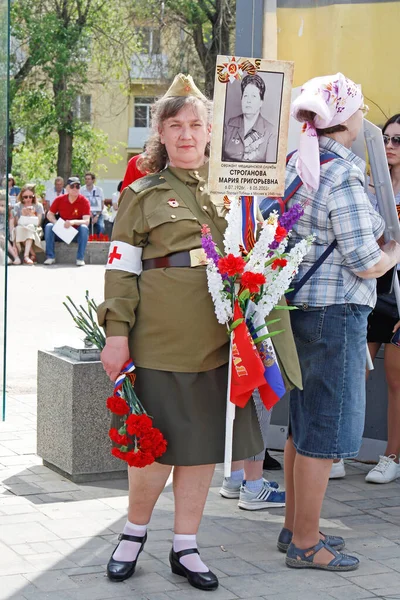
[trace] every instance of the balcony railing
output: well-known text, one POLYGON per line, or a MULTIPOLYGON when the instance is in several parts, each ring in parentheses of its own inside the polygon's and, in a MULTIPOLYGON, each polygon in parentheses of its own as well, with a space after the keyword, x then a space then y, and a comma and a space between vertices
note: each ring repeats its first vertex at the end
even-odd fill
POLYGON ((158 80, 166 78, 168 74, 167 67, 167 56, 162 54, 137 54, 132 58, 131 69, 131 78, 134 80, 158 80))

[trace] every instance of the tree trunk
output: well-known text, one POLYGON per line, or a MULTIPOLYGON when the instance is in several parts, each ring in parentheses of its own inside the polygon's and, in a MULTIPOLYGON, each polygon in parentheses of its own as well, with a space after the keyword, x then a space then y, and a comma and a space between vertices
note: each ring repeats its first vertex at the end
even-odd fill
POLYGON ((72 134, 64 130, 58 130, 58 135, 59 141, 58 146, 57 169, 57 175, 63 177, 65 182, 71 175, 72 156, 73 146, 73 138, 72 134))
POLYGON ((212 23, 212 30, 211 43, 208 51, 199 57, 202 61, 205 73, 205 87, 206 95, 211 98, 213 97, 215 79, 215 68, 217 55, 230 55, 230 41, 231 31, 233 23, 232 14, 229 4, 226 0, 217 0, 216 5, 215 14, 212 23))
POLYGON ((67 81, 63 78, 53 84, 54 100, 55 110, 58 118, 59 126, 57 130, 58 138, 57 175, 62 176, 65 182, 71 175, 73 144, 73 114, 71 106, 71 102, 67 92, 67 81))

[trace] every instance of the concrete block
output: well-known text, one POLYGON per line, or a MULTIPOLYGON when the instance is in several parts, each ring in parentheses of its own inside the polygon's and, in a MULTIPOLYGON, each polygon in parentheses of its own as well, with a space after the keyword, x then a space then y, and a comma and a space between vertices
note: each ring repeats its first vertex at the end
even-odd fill
MULTIPOLYGON (((98 264, 105 265, 107 261, 110 242, 88 242, 85 253, 85 262, 88 264, 98 264)), ((75 264, 77 251, 77 244, 75 243, 68 244, 61 242, 55 242, 55 248, 56 264, 75 264)), ((39 264, 42 264, 46 258, 45 254, 42 252, 37 254, 37 260, 39 264)))
POLYGON ((37 451, 46 466, 60 473, 75 482, 86 480, 125 476, 127 466, 121 461, 113 457, 110 452, 111 445, 107 434, 110 424, 110 414, 106 407, 106 398, 113 394, 113 386, 104 371, 100 361, 80 362, 53 352, 38 351, 38 388, 37 435, 37 451))

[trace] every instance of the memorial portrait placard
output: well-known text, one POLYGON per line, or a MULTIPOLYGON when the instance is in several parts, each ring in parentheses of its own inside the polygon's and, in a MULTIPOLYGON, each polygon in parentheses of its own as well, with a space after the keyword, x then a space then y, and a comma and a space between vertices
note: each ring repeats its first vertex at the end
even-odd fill
POLYGON ((262 59, 218 56, 217 61, 214 94, 213 125, 211 142, 209 186, 210 193, 240 195, 269 196, 282 196, 284 192, 287 143, 293 74, 293 62, 262 59))

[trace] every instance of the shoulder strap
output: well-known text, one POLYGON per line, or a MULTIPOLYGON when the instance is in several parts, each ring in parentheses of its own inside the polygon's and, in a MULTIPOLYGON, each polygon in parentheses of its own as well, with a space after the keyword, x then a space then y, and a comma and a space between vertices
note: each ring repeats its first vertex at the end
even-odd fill
POLYGON ((136 193, 139 193, 152 187, 154 187, 162 183, 164 183, 164 179, 162 178, 160 173, 156 173, 154 174, 150 174, 138 179, 128 186, 136 193))
POLYGON ((167 168, 161 174, 174 190, 183 201, 199 222, 201 224, 207 224, 210 228, 213 240, 222 252, 224 248, 223 239, 223 234, 217 227, 208 214, 204 212, 198 204, 193 192, 167 168))

